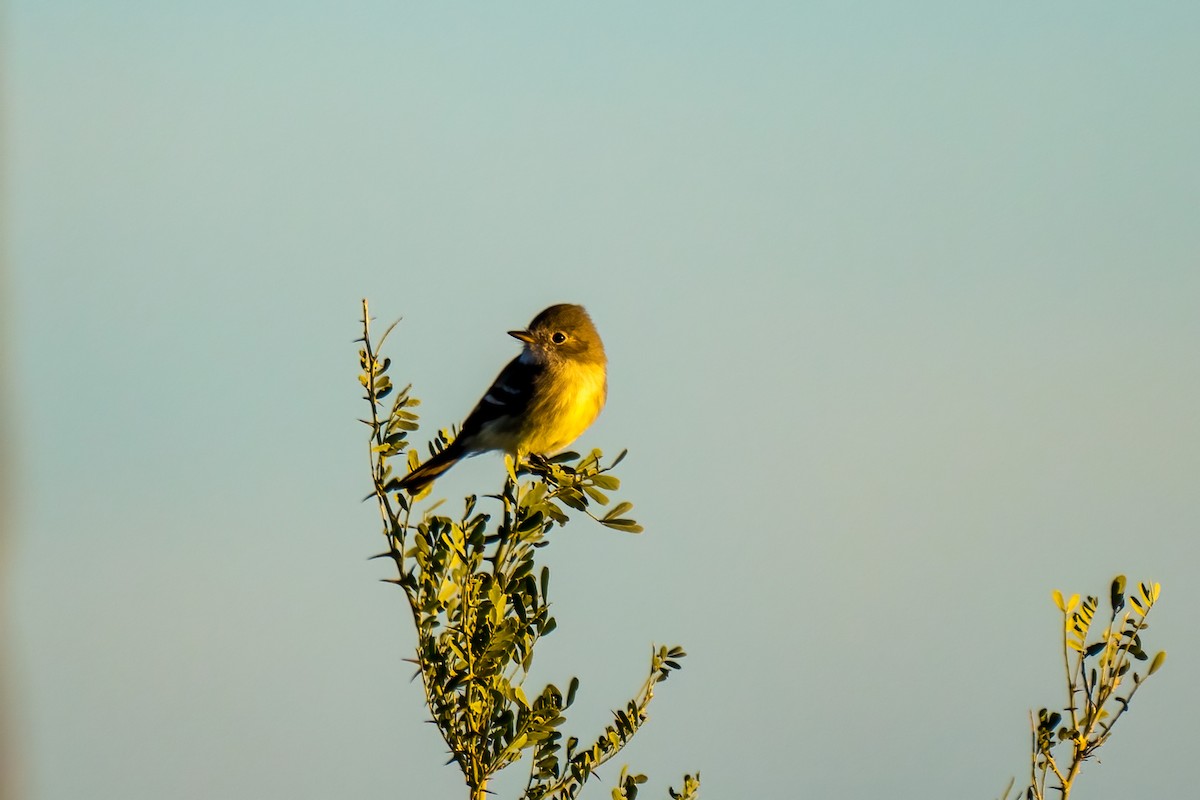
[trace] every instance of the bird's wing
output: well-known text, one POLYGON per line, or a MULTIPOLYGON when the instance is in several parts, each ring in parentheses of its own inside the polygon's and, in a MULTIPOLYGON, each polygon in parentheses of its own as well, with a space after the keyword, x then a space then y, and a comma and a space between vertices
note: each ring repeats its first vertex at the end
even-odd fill
POLYGON ((537 364, 523 361, 518 357, 509 363, 501 372, 463 424, 460 437, 477 434, 498 421, 506 418, 519 419, 529 404, 533 394, 535 378, 540 368, 537 364))

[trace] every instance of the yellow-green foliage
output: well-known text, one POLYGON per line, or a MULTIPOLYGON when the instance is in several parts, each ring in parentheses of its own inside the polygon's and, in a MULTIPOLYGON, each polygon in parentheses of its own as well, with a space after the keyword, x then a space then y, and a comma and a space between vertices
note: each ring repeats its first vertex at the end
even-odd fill
MULTIPOLYGON (((633 504, 621 501, 604 511, 621 482, 611 473, 625 453, 604 467, 598 450, 580 459, 574 452, 518 465, 507 459, 508 476, 501 493, 485 497, 497 504, 497 518, 477 510, 477 496, 469 496, 459 517, 436 514, 437 502, 414 521, 414 507, 428 492, 427 488, 412 499, 397 488, 401 476, 393 472, 392 459, 400 458, 411 471, 419 459, 408 443, 408 434, 418 429, 417 402, 406 388, 396 393, 387 373, 391 362, 377 352, 392 327, 375 344, 371 341, 367 304, 364 300, 359 379, 368 402, 373 493, 379 507, 387 549, 377 557, 391 559, 398 574, 388 581, 404 590, 417 632, 416 663, 430 712, 474 799, 485 797, 490 776, 528 754, 531 769, 522 800, 574 799, 596 769, 623 749, 644 722, 656 685, 678 669, 685 652, 679 647, 653 647, 648 677, 632 699, 613 713, 613 721, 591 744, 582 746, 576 737, 563 738, 562 728, 580 682, 571 677, 565 694, 551 683, 529 698, 525 686, 537 642, 557 627, 548 605, 550 571, 535 564, 535 551, 546 544, 549 532, 570 522, 569 510, 582 512, 609 529, 637 534, 643 528, 627 515, 633 504)), ((645 776, 622 770, 613 797, 633 800, 645 776)), ((685 776, 683 790, 673 798, 695 798, 699 785, 698 776, 685 776)), ((452 442, 453 432, 443 430, 430 446, 436 453, 452 442)))
POLYGON ((1031 720, 1031 778, 1023 796, 1028 800, 1045 800, 1048 782, 1054 798, 1068 799, 1081 767, 1108 740, 1117 721, 1129 709, 1131 699, 1145 681, 1163 665, 1165 652, 1160 651, 1151 659, 1143 649, 1142 634, 1148 627, 1146 620, 1162 590, 1158 583, 1139 583, 1136 594, 1126 595, 1126 576, 1120 575, 1111 582, 1109 596, 1110 612, 1101 632, 1096 633, 1096 613, 1100 603, 1098 597, 1074 594, 1067 598, 1056 589, 1051 597, 1062 615, 1063 658, 1067 703, 1062 710, 1040 709, 1031 720), (1135 662, 1148 662, 1142 673, 1134 669, 1135 662))

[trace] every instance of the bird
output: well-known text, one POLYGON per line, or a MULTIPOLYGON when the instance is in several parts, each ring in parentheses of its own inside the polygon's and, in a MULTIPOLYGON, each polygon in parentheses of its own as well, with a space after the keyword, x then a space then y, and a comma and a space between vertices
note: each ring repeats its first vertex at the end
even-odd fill
POLYGON ((535 316, 526 329, 507 333, 523 343, 522 352, 504 367, 461 426, 458 436, 443 450, 399 480, 398 488, 415 496, 463 458, 500 449, 520 460, 531 454, 551 455, 567 448, 597 419, 607 399, 607 361, 603 343, 588 313, 580 304, 554 304, 535 316))

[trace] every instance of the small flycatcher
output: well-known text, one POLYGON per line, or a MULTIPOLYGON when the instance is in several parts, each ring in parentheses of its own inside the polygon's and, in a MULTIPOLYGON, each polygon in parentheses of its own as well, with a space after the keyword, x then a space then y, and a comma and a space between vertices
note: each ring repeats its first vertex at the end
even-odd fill
POLYGON ((583 306, 559 303, 544 310, 533 319, 527 330, 508 332, 524 344, 523 350, 502 371, 462 425, 460 433, 448 447, 402 479, 398 486, 414 495, 464 457, 499 449, 520 459, 530 454, 550 455, 566 448, 590 426, 605 405, 607 390, 606 357, 602 341, 583 306))

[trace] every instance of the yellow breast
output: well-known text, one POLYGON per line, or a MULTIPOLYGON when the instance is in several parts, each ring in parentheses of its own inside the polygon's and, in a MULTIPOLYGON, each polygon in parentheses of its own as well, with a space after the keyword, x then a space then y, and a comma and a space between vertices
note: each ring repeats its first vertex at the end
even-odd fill
POLYGON ((605 403, 607 387, 605 366, 601 363, 582 364, 570 363, 556 365, 553 383, 556 391, 546 393, 538 408, 530 409, 532 425, 523 432, 521 450, 527 453, 552 454, 566 448, 580 436, 597 418, 605 403))

